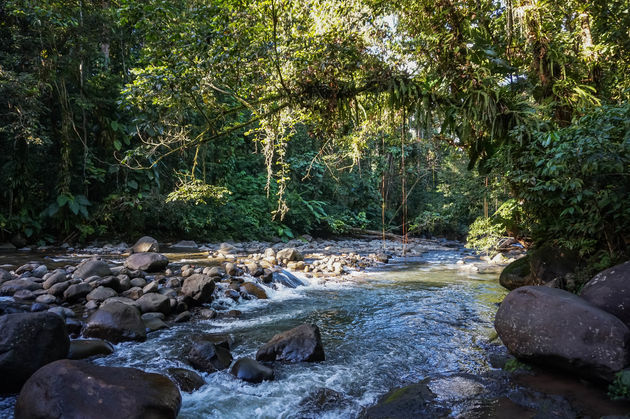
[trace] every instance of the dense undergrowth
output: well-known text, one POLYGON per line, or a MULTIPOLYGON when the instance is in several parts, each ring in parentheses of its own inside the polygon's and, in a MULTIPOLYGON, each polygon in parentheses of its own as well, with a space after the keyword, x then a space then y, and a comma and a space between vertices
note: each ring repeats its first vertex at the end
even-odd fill
POLYGON ((272 0, 250 2, 189 0, 109 1, 9 0, 0 7, 0 240, 22 244, 88 240, 100 237, 127 239, 147 233, 162 239, 188 238, 203 240, 292 238, 301 234, 340 235, 359 229, 465 238, 476 248, 492 251, 499 239, 511 236, 526 244, 547 244, 575 250, 592 266, 604 267, 628 257, 630 229, 629 188, 629 52, 627 8, 624 1, 593 1, 587 9, 579 1, 443 2, 412 0, 390 3, 369 0, 284 2, 272 0))

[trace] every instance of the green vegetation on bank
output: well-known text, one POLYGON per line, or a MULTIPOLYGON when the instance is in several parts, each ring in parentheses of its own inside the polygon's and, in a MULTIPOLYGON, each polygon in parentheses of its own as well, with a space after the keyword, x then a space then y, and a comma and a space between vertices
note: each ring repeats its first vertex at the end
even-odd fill
POLYGON ((449 1, 407 0, 389 3, 376 0, 238 1, 178 0, 174 1, 8 0, 0 8, 0 218, 1 240, 49 242, 105 236, 128 237, 142 232, 164 238, 223 239, 292 238, 302 234, 343 234, 354 228, 464 237, 472 224, 470 242, 480 248, 491 248, 500 237, 513 236, 525 243, 544 242, 575 250, 602 268, 628 257, 630 236, 630 108, 629 104, 630 15, 625 1, 531 1, 449 1))

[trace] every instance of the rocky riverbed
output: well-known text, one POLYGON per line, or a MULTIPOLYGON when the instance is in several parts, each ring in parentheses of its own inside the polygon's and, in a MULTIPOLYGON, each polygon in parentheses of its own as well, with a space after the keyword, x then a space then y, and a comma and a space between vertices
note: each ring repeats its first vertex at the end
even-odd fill
POLYGON ((570 389, 575 393, 589 394, 600 406, 591 411, 575 404, 570 393, 554 398, 531 371, 523 371, 520 385, 502 367, 510 359, 503 346, 492 342, 494 313, 503 293, 496 280, 503 264, 520 255, 519 249, 490 261, 462 248, 459 243, 442 240, 414 240, 403 247, 400 242, 375 240, 298 240, 287 243, 229 243, 201 244, 182 242, 167 246, 145 236, 134 245, 98 245, 58 252, 15 254, 24 260, 0 270, 0 317, 3 332, 0 341, 0 369, 4 378, 2 393, 20 392, 19 398, 0 398, 0 412, 16 411, 17 417, 51 417, 63 411, 79 415, 94 415, 86 391, 111 405, 127 400, 121 411, 132 417, 159 410, 161 417, 190 417, 206 414, 221 417, 292 417, 291 410, 301 417, 376 417, 413 408, 426 417, 445 415, 469 417, 517 412, 525 415, 542 413, 547 405, 577 417, 587 412, 618 414, 626 407, 608 401, 602 390, 570 389), (73 383, 89 383, 72 392, 63 391, 73 383), (125 389, 118 393, 106 390, 112 386, 125 389))

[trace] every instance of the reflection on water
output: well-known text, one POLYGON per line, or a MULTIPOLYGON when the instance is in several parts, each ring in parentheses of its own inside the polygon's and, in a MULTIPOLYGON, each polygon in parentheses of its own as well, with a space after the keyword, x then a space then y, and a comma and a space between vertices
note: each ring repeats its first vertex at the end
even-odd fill
POLYGON ((183 360, 187 346, 194 336, 207 333, 232 334, 235 342, 232 352, 235 359, 245 356, 254 357, 257 349, 275 334, 306 322, 317 324, 320 328, 327 360, 320 363, 275 365, 276 381, 253 385, 240 382, 226 372, 203 375, 208 384, 193 394, 183 394, 182 418, 214 417, 227 418, 355 417, 363 407, 370 405, 391 388, 445 373, 461 372, 474 374, 488 370, 485 352, 481 346, 493 332, 492 323, 497 304, 505 295, 494 275, 467 274, 457 270, 454 264, 460 255, 455 252, 430 254, 422 263, 399 263, 385 270, 369 274, 366 281, 302 287, 294 290, 284 289, 270 292, 271 299, 267 301, 247 301, 238 307, 244 313, 240 318, 195 321, 153 333, 146 342, 118 344, 115 353, 96 362, 103 365, 124 365, 160 372, 171 366, 187 367, 183 360), (337 391, 350 398, 350 402, 332 403, 325 411, 316 413, 304 411, 300 404, 304 397, 323 387, 337 391))

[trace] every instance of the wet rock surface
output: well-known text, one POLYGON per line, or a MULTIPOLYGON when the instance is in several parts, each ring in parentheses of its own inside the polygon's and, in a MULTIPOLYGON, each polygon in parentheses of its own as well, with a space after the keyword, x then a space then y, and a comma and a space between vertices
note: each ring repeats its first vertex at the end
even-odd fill
POLYGON ((186 357, 187 361, 195 368, 201 371, 208 372, 213 372, 223 370, 228 368, 232 361, 232 357, 229 351, 225 347, 206 341, 200 341, 194 343, 191 348, 186 357))
POLYGON ((194 371, 188 369, 182 368, 169 368, 167 371, 167 375, 177 384, 181 391, 191 393, 206 384, 205 380, 199 374, 194 371))
POLYGON ((630 327, 630 261, 614 266, 599 273, 588 282, 582 289, 580 296, 585 300, 597 307, 617 317, 630 327))
POLYGON ((64 320, 56 314, 46 312, 42 313, 29 313, 9 314, 0 316, 0 378, 0 393, 14 392, 18 391, 27 379, 41 367, 58 359, 65 358, 68 353, 69 341, 64 320))
POLYGON ((99 356, 106 356, 114 352, 114 347, 109 342, 98 339, 78 339, 70 341, 70 345, 67 358, 70 359, 76 360, 99 356))
POLYGON ((27 381, 19 395, 15 410, 15 419, 28 418, 58 418, 62 417, 87 418, 175 418, 181 406, 181 395, 175 384, 170 380, 162 375, 144 372, 134 368, 108 367, 93 365, 84 361, 61 360, 50 364, 39 370, 27 381))
POLYGON ((132 306, 119 301, 115 301, 104 305, 89 318, 82 332, 83 336, 105 339, 111 342, 117 343, 123 341, 142 341, 146 339, 145 327, 138 310, 132 306))
POLYGON ((276 335, 266 344, 259 349, 256 354, 256 360, 261 361, 313 362, 325 361, 325 356, 319 328, 315 325, 311 324, 305 324, 276 335))
POLYGON ((590 378, 612 381, 613 375, 625 367, 630 359, 630 331, 624 323, 614 316, 592 305, 574 294, 554 288, 527 286, 514 290, 505 298, 496 314, 495 327, 500 338, 506 346, 515 356, 577 373, 590 378))
POLYGON ((274 380, 274 371, 270 368, 265 366, 250 358, 241 358, 233 365, 230 371, 231 374, 240 379, 252 383, 259 383, 266 380, 274 380))

